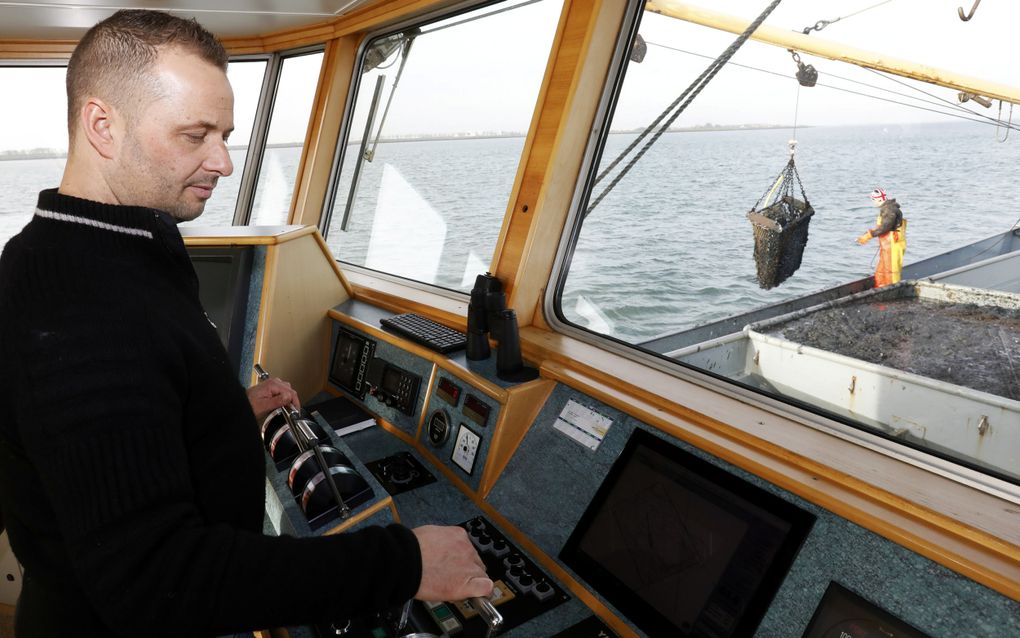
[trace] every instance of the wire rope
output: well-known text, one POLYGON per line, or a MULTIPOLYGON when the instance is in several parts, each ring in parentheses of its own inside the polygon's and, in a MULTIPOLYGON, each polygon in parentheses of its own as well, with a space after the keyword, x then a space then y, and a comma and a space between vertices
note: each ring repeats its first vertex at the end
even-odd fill
POLYGON ((893 1, 891 0, 884 0, 882 1, 870 6, 852 13, 830 20, 819 20, 814 25, 804 28, 802 31, 805 35, 810 33, 813 30, 820 31, 828 26, 840 21, 860 14, 893 1))
POLYGON ((614 167, 654 128, 665 118, 665 120, 655 133, 586 209, 586 216, 601 202, 665 132, 676 119, 712 80, 750 36, 783 0, 774 0, 769 5, 721 55, 711 63, 701 75, 665 110, 650 124, 632 144, 627 147, 595 181, 596 185, 614 167), (677 108, 667 119, 666 115, 675 107, 677 108), (683 100, 679 107, 675 106, 683 100))
MULTIPOLYGON (((967 121, 991 125, 1004 126, 1019 130, 1017 125, 1012 125, 997 119, 981 114, 934 95, 938 101, 924 99, 832 73, 826 71, 825 75, 880 91, 929 104, 941 106, 945 103, 958 111, 974 115, 974 118, 966 117, 956 113, 922 107, 915 104, 904 102, 821 82, 815 85, 822 87, 913 108, 967 121)), ((779 77, 789 80, 793 78, 788 74, 753 66, 730 61, 729 65, 779 77)), ((645 41, 649 45, 701 58, 712 59, 712 56, 678 48, 650 41, 645 41)), ((884 74, 868 69, 882 77, 894 79, 884 74)))
POLYGON ((869 71, 887 79, 928 96, 936 100, 964 110, 977 116, 988 120, 994 123, 1001 123, 1001 118, 994 118, 966 108, 956 104, 946 99, 928 92, 918 87, 909 84, 887 74, 882 73, 874 69, 866 68, 869 71))

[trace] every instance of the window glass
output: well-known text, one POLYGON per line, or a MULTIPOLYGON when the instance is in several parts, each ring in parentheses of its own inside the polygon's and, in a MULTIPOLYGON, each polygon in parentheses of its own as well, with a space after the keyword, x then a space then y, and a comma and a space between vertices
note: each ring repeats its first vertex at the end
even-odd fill
MULTIPOLYGON (((597 137, 586 189, 574 213, 574 228, 552 302, 559 322, 675 361, 884 438, 1017 483, 1020 475, 1010 451, 1020 447, 1020 254, 1016 230, 1020 193, 1014 186, 1020 148, 1006 137, 1009 108, 960 102, 958 92, 800 53, 818 73, 817 85, 803 88, 794 77, 799 67, 785 49, 749 40, 691 103, 645 151, 657 128, 627 154, 629 147, 738 36, 645 11, 638 30, 646 52, 642 61, 628 47, 621 82, 606 85, 618 94, 597 137), (871 277, 902 236, 907 243, 901 284, 878 287, 871 277), (877 187, 899 206, 873 207, 870 193, 877 187), (797 139, 790 171, 789 139, 797 139), (892 232, 878 227, 887 218, 892 232)), ((981 42, 1000 42, 991 30, 959 29, 960 25, 886 8, 831 26, 832 37, 852 45, 1015 84, 1016 73, 1006 60, 955 54, 981 42), (911 51, 894 35, 897 21, 927 34, 911 51), (946 40, 960 43, 949 57, 939 49, 946 40)), ((806 5, 773 15, 768 23, 797 31, 823 17, 806 5)), ((713 7, 750 20, 756 16, 735 0, 713 7)))
POLYGON ((263 155, 250 219, 252 224, 263 225, 285 224, 287 220, 305 137, 323 57, 323 52, 286 57, 283 62, 265 149, 263 155))
POLYGON ((475 275, 489 268, 539 91, 562 3, 554 0, 491 4, 397 33, 377 37, 366 45, 352 116, 347 126, 326 234, 329 246, 341 261, 457 291, 469 291, 475 275))
MULTIPOLYGON (((65 77, 67 67, 31 66, 0 67, 0 86, 24 87, 31 100, 0 100, 0 226, 0 247, 28 222, 34 210, 39 191, 59 186, 65 164, 68 145, 65 77)), ((228 225, 232 223, 242 169, 244 165, 266 65, 266 60, 242 60, 229 62, 228 74, 235 96, 235 129, 231 136, 230 154, 235 169, 233 174, 220 180, 202 215, 198 219, 188 223, 206 225, 228 225)))
POLYGON ((245 163, 267 63, 265 59, 231 61, 228 65, 228 77, 234 93, 234 129, 229 140, 229 153, 235 169, 231 175, 220 179, 201 216, 188 224, 207 226, 216 225, 232 225, 241 182, 242 173, 245 163))
POLYGON ((67 104, 65 86, 66 67, 17 66, 13 67, 0 67, 0 87, 18 87, 18 93, 31 99, 0 99, 0 248, 27 224, 34 212, 40 190, 58 187, 63 173, 68 145, 67 130, 67 104))

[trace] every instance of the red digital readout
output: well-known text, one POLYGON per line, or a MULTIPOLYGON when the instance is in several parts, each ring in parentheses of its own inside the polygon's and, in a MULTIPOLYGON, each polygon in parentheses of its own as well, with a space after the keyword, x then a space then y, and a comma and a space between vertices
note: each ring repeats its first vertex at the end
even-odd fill
POLYGON ((451 405, 453 406, 457 406, 461 392, 461 388, 444 377, 440 377, 437 389, 437 394, 451 405))

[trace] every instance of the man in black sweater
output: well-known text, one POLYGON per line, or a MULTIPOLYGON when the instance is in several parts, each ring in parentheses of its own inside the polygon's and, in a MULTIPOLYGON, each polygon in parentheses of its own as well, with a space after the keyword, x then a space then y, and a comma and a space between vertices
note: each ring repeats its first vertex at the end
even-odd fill
POLYGON ((68 66, 70 149, 61 187, 41 193, 33 221, 7 245, 0 260, 0 503, 13 548, 25 571, 15 624, 18 637, 79 636, 201 636, 348 617, 402 603, 406 599, 453 600, 491 593, 492 584, 462 528, 427 526, 411 530, 395 524, 327 538, 263 537, 264 456, 253 416, 298 399, 286 383, 273 379, 246 392, 236 381, 226 353, 198 300, 198 283, 175 222, 199 216, 218 179, 233 171, 225 143, 233 125, 233 97, 226 75, 226 52, 198 23, 151 11, 126 11, 98 24, 82 39, 68 66))

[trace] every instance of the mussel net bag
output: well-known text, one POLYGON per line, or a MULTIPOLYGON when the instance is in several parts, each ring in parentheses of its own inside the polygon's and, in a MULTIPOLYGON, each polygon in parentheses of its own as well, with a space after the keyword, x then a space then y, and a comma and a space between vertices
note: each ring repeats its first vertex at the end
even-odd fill
POLYGON ((807 199, 792 159, 772 187, 747 215, 752 225, 754 237, 754 256, 758 285, 764 289, 770 289, 782 283, 799 268, 807 241, 810 219, 814 211, 807 199), (800 187, 802 199, 794 197, 794 182, 800 187), (772 202, 761 210, 756 208, 763 200, 772 202))

